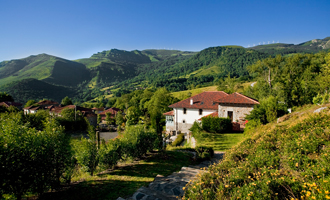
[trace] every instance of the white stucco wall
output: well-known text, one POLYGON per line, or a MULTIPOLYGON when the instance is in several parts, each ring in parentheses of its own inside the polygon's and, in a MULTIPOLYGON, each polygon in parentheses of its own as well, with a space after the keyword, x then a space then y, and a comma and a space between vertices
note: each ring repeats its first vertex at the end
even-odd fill
POLYGON ((244 117, 249 114, 253 109, 253 105, 243 104, 245 105, 219 105, 218 109, 219 117, 224 117, 224 118, 228 117, 228 111, 232 111, 233 113, 233 122, 239 121, 241 118, 241 120, 246 118, 244 117))
POLYGON ((196 121, 201 118, 214 112, 216 112, 216 110, 207 110, 201 109, 203 110, 202 115, 199 115, 199 109, 187 109, 186 114, 183 113, 183 108, 175 108, 174 111, 174 130, 177 130, 183 132, 189 132, 189 130, 195 121, 196 121), (182 122, 185 121, 185 123, 182 122))

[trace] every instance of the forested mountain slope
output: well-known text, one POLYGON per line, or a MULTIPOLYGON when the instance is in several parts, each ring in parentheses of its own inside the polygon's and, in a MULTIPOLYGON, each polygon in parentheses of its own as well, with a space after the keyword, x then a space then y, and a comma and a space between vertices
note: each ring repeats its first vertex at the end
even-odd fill
POLYGON ((140 65, 138 69, 139 73, 135 79, 126 81, 127 82, 134 83, 134 81, 145 81, 148 83, 143 86, 161 87, 165 87, 171 91, 178 91, 187 89, 190 85, 194 85, 194 86, 207 83, 211 83, 216 79, 225 77, 229 75, 239 77, 248 75, 246 67, 261 59, 268 57, 270 55, 236 46, 224 46, 222 47, 210 47, 194 55, 188 59, 183 59, 179 56, 173 57, 164 61, 140 65))
POLYGON ((32 99, 36 100, 49 99, 59 102, 65 97, 67 96, 71 98, 75 96, 77 94, 76 93, 75 89, 70 88, 62 86, 58 86, 54 85, 35 79, 30 78, 28 79, 24 79, 19 81, 15 81, 5 85, 2 88, 3 91, 5 91, 14 97, 15 101, 18 102, 24 103, 28 100, 32 99))

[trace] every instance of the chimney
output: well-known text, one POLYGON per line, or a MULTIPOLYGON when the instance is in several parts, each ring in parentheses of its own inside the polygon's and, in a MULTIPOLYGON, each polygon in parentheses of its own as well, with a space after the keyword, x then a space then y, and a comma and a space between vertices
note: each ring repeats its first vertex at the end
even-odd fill
POLYGON ((193 99, 190 99, 190 105, 193 105, 193 99))

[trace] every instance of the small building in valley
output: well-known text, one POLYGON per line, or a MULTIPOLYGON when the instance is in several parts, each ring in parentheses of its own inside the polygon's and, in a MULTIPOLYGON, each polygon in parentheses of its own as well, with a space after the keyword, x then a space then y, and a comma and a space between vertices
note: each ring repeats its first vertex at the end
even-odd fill
POLYGON ((259 102, 253 99, 239 93, 228 94, 222 91, 217 91, 215 92, 204 92, 200 94, 194 96, 171 105, 168 107, 173 108, 173 110, 164 114, 166 117, 166 132, 175 132, 179 131, 184 132, 189 132, 189 130, 195 121, 199 121, 202 118, 206 116, 221 117, 230 117, 233 123, 240 124, 241 128, 244 126, 245 116, 251 112, 255 104, 259 104, 259 102))

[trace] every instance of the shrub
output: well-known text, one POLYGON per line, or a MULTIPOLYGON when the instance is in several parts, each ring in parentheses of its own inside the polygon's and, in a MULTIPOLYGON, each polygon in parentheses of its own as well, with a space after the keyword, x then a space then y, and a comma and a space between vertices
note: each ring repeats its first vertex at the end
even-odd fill
POLYGON ((82 167, 86 168, 86 171, 90 172, 92 176, 98 165, 98 152, 96 140, 95 135, 95 128, 89 124, 87 119, 85 119, 88 126, 89 139, 83 138, 81 138, 81 142, 75 145, 75 156, 78 162, 82 167))
POLYGON ((137 125, 133 126, 127 126, 124 134, 122 139, 121 137, 122 144, 121 142, 122 148, 122 154, 125 154, 126 157, 137 158, 139 158, 146 154, 149 151, 153 150, 156 144, 154 143, 158 142, 158 136, 156 132, 154 130, 145 128, 143 125, 137 125))
POLYGON ((178 134, 176 140, 175 138, 175 142, 174 140, 171 145, 174 146, 180 146, 184 140, 184 133, 179 133, 181 134, 178 134))
POLYGON ((231 123, 231 119, 227 118, 223 118, 215 117, 207 116, 209 117, 203 117, 202 120, 202 129, 208 132, 218 133, 225 132, 231 130, 232 125, 231 123))
POLYGON ((321 105, 329 102, 329 94, 327 93, 323 94, 325 95, 320 95, 319 92, 317 96, 313 97, 313 103, 317 105, 321 105))
POLYGON ((270 122, 275 121, 277 118, 282 116, 288 113, 287 109, 285 104, 278 103, 278 99, 272 96, 269 96, 269 97, 261 101, 260 104, 256 104, 250 114, 246 116, 246 119, 250 121, 251 120, 260 120, 261 124, 266 124, 270 122))
POLYGON ((192 126, 189 130, 193 132, 200 131, 202 130, 201 124, 199 122, 195 121, 194 122, 192 126))
POLYGON ((105 169, 112 168, 116 165, 121 158, 121 141, 118 139, 114 139, 116 140, 110 140, 108 143, 101 146, 99 152, 99 161, 101 169, 105 169))
POLYGON ((195 149, 197 153, 197 158, 201 160, 206 160, 211 159, 214 155, 214 151, 212 147, 200 146, 196 147, 195 149))
POLYGON ((45 122, 43 131, 39 131, 24 124, 19 114, 4 114, 0 116, 0 164, 1 168, 0 173, 0 189, 0 193, 14 195, 17 199, 21 199, 22 195, 31 192, 40 194, 52 188, 53 189, 59 186, 63 174, 72 166, 71 163, 72 153, 69 142, 70 138, 66 136, 62 128, 53 120, 49 119, 45 122))

